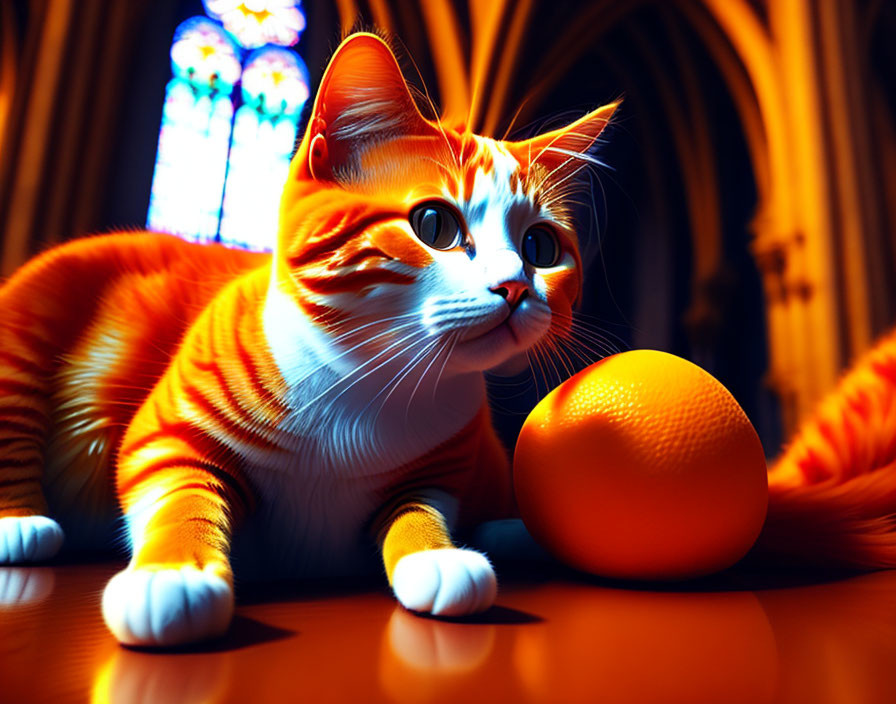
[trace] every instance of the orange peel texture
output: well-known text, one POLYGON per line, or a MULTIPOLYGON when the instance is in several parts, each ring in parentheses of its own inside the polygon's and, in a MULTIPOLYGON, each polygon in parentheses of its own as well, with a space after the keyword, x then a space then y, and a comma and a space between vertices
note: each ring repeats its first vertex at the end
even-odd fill
POLYGON ((517 442, 514 460, 514 485, 521 516, 535 539, 562 561, 581 570, 608 577, 631 579, 686 579, 715 572, 734 564, 752 547, 766 516, 768 493, 766 463, 760 440, 745 413, 723 385, 700 367, 673 355, 653 350, 637 350, 614 355, 581 371, 548 394, 528 416, 517 442))

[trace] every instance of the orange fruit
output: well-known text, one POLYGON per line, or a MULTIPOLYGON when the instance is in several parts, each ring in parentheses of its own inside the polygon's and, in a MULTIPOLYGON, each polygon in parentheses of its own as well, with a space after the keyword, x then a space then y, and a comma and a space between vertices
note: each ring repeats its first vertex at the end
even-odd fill
POLYGON ((579 372, 547 395, 528 416, 518 439, 514 459, 514 486, 521 515, 532 536, 557 558, 576 568, 603 576, 636 579, 683 579, 712 573, 732 565, 748 551, 760 532, 767 510, 767 477, 764 453, 758 437, 746 415, 726 388, 706 371, 683 359, 660 351, 638 350, 614 355, 579 372))

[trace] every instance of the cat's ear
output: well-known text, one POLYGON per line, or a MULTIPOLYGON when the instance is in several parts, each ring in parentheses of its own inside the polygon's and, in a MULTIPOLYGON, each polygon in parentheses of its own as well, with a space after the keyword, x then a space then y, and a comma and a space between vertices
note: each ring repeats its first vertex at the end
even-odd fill
POLYGON ((394 55, 386 43, 375 34, 357 33, 345 39, 336 50, 323 76, 303 142, 296 156, 299 161, 297 177, 329 180, 346 168, 353 165, 353 161, 369 144, 401 136, 424 134, 433 129, 417 108, 394 55))
POLYGON ((506 143, 507 147, 520 163, 525 172, 537 165, 543 167, 556 178, 564 178, 584 167, 588 161, 587 153, 608 124, 620 101, 616 101, 595 110, 566 126, 537 136, 524 141, 506 143))

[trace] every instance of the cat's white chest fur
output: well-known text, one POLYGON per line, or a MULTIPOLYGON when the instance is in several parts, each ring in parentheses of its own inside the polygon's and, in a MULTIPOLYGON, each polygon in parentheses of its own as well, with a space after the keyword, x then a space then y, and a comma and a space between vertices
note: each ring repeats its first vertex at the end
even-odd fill
POLYGON ((394 365, 376 369, 377 362, 360 369, 330 347, 325 336, 311 324, 291 299, 272 286, 265 305, 263 323, 271 353, 286 383, 289 411, 272 437, 280 449, 268 452, 249 447, 237 448, 245 459, 250 482, 259 494, 259 509, 236 537, 234 546, 235 568, 258 560, 277 562, 286 573, 348 573, 357 562, 370 518, 379 509, 385 487, 395 480, 393 471, 416 460, 459 433, 474 418, 484 402, 484 384, 481 375, 470 375, 439 385, 434 393, 432 384, 412 395, 420 375, 408 374, 393 394, 387 394, 395 377, 394 365))

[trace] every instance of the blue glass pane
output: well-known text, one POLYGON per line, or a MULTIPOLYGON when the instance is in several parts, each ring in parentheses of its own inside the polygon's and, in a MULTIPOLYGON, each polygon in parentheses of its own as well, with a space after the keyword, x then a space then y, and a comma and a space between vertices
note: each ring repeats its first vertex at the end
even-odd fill
POLYGON ((304 63, 293 51, 275 47, 266 47, 251 53, 248 57, 242 74, 241 91, 243 101, 254 106, 259 110, 274 115, 283 114, 298 115, 310 94, 308 70, 304 63))
POLYGON ((205 17, 198 16, 187 19, 178 26, 175 32, 170 53, 174 76, 191 82, 198 91, 214 91, 230 93, 241 75, 241 53, 229 34, 217 23, 205 17))
POLYGON ((280 196, 287 177, 297 129, 297 115, 272 116, 255 110, 251 105, 244 105, 237 111, 232 141, 220 232, 222 242, 257 250, 272 250, 276 242, 280 196))
MULTIPOLYGON (((280 47, 266 46, 249 53, 243 69, 239 45, 220 23, 206 17, 193 17, 180 24, 175 33, 171 49, 173 79, 168 84, 147 221, 149 229, 165 231, 203 242, 219 240, 232 245, 263 250, 273 249, 276 239, 279 201, 295 142, 299 115, 309 96, 307 67, 293 51, 280 47), (234 105, 230 95, 238 82, 243 105, 234 117, 234 105)), ((268 30, 299 32, 305 23, 294 0, 253 0, 247 3, 209 2, 207 9, 223 21, 227 13, 237 12, 268 30)))
POLYGON ((218 230, 221 199, 225 178, 233 112, 233 107, 229 95, 200 92, 189 81, 174 78, 167 87, 147 221, 149 229, 177 234, 199 241, 213 241, 218 230))

